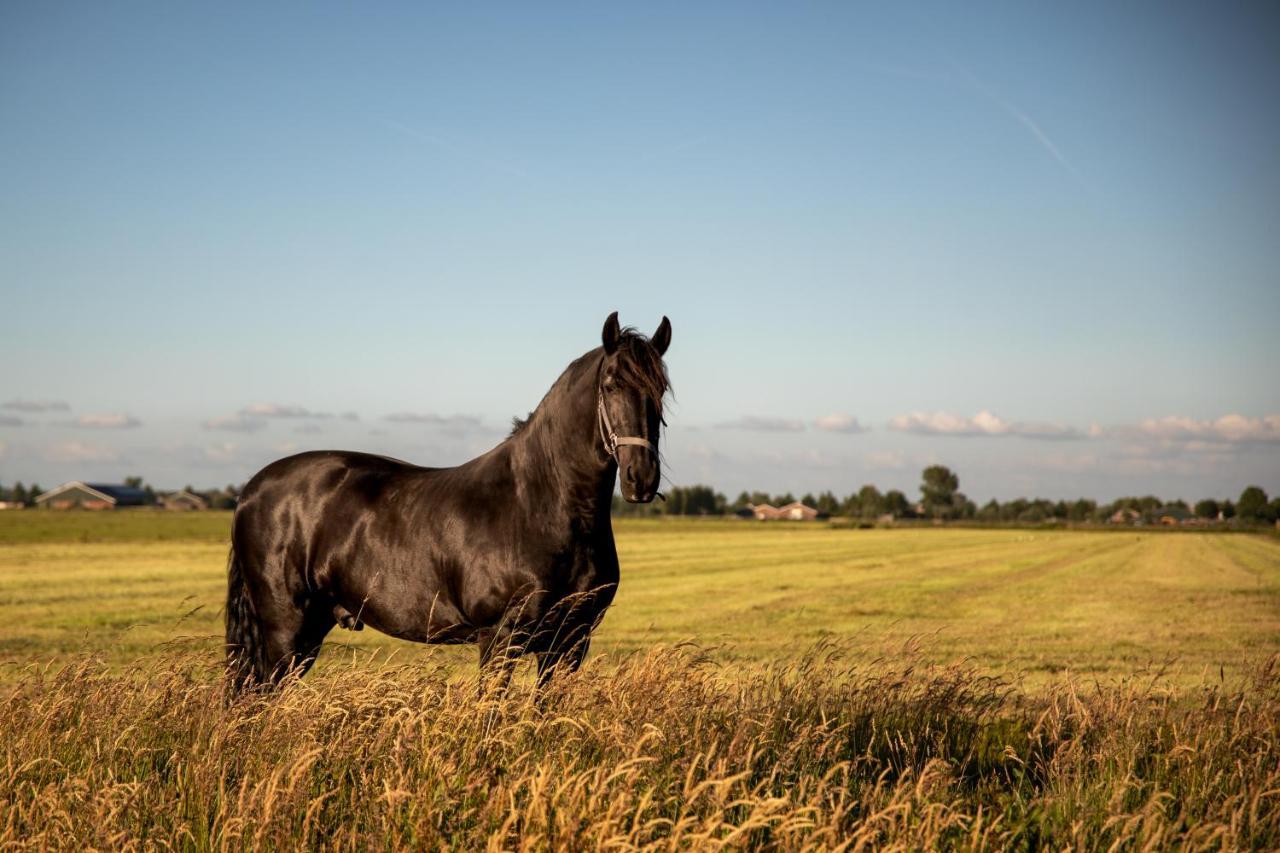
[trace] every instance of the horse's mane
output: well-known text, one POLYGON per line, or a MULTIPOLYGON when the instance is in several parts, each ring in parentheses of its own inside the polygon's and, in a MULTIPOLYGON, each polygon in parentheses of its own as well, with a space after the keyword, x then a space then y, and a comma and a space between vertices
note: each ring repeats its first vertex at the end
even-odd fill
MULTIPOLYGON (((662 417, 663 401, 671 387, 665 364, 662 357, 652 345, 647 337, 632 327, 623 327, 619 333, 615 379, 622 385, 636 389, 653 402, 659 417, 662 417)), ((525 418, 513 417, 510 436, 515 436, 527 426, 535 413, 531 412, 525 418)))

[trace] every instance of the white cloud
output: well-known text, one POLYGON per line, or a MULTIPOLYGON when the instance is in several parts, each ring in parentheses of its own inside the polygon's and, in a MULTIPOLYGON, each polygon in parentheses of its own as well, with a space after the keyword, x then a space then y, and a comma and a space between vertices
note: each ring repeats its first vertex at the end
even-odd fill
POLYGON ((889 423, 890 429, 922 435, 973 436, 1014 436, 1043 440, 1071 440, 1085 437, 1085 433, 1075 428, 1060 424, 1044 423, 1009 422, 987 410, 983 410, 971 417, 965 417, 945 412, 918 412, 894 417, 889 423))
POLYGON ((754 416, 746 415, 734 421, 718 423, 717 428, 765 432, 797 432, 805 430, 805 423, 799 420, 764 416, 754 416))
POLYGON ((212 430, 238 432, 255 432, 266 427, 266 421, 260 418, 246 416, 241 414, 211 418, 203 422, 202 427, 206 430, 212 430))
POLYGON ((1135 433, 1141 436, 1169 440, 1215 440, 1233 443, 1280 442, 1280 415, 1252 418, 1232 413, 1210 421, 1199 421, 1188 417, 1172 416, 1142 420, 1136 427, 1129 429, 1121 428, 1121 432, 1135 433))
POLYGON ((78 441, 68 441, 52 445, 45 449, 44 456, 46 460, 54 462, 86 462, 115 461, 120 457, 113 449, 78 441))
POLYGON ((860 424, 856 417, 846 414, 833 413, 818 418, 815 422, 816 429, 825 431, 852 434, 867 432, 867 427, 860 424))
POLYGON ((69 411, 70 407, 66 402, 57 400, 31 399, 13 399, 0 404, 0 408, 29 412, 69 411))
POLYGON ((89 414, 80 416, 71 422, 71 426, 94 429, 119 429, 134 428, 141 425, 141 421, 131 415, 119 413, 109 414, 89 414))

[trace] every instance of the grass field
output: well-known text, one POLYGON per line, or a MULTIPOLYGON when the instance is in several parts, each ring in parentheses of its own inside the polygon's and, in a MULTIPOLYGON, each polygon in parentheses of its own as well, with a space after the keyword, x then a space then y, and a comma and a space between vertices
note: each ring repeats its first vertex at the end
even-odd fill
POLYGON ((1278 849, 1280 832, 1280 539, 1249 535, 999 530, 835 530, 823 525, 631 520, 617 525, 624 580, 583 671, 537 697, 526 677, 500 695, 477 683, 473 650, 412 647, 373 634, 336 632, 316 671, 279 694, 225 705, 217 673, 228 515, 91 514, 0 513, 0 849, 424 849, 736 848, 831 849, 1278 849))
MULTIPOLYGON (((940 663, 968 660, 984 671, 1023 678, 1032 686, 1059 672, 1111 677, 1164 666, 1177 683, 1197 682, 1206 672, 1238 674, 1267 652, 1280 650, 1280 541, 1272 537, 1223 534, 993 530, 834 530, 824 525, 661 520, 618 522, 616 531, 624 574, 619 593, 593 644, 593 651, 614 656, 646 649, 656 643, 696 642, 718 661, 770 662, 802 654, 818 640, 849 640, 873 653, 891 654, 913 637, 927 660, 940 663)), ((218 654, 229 514, 71 513, 0 513, 0 661, 9 677, 23 663, 95 653, 119 667, 174 648, 218 654)), ((322 663, 331 665, 353 650, 396 649, 399 657, 473 663, 473 650, 417 647, 371 632, 334 631, 322 663)))

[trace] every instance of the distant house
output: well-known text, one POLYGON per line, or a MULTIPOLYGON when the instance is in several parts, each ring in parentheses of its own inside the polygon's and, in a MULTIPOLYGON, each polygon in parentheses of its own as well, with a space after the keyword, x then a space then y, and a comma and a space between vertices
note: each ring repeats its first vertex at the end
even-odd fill
POLYGON ((147 494, 141 489, 118 484, 91 484, 72 480, 36 497, 36 503, 39 507, 53 509, 79 509, 102 510, 133 506, 141 506, 146 502, 147 494))
POLYGON ((818 510, 797 501, 781 507, 775 507, 769 504, 750 505, 750 509, 755 518, 759 520, 815 520, 819 514, 818 510))
POLYGON ((161 498, 161 504, 165 509, 173 511, 198 511, 208 509, 208 501, 203 497, 185 489, 161 498))
POLYGON ((1141 518, 1141 513, 1134 509, 1130 508, 1125 508, 1115 511, 1108 519, 1108 523, 1119 525, 1132 525, 1138 522, 1141 518))
POLYGON ((0 510, 20 510, 25 508, 25 504, 17 501, 0 501, 0 510))

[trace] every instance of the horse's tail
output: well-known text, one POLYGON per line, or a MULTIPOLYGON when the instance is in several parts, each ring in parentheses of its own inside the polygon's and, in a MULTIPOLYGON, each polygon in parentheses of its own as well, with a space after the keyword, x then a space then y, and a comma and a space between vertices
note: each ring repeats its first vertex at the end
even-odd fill
POLYGON ((264 650, 259 623, 246 587, 242 565, 232 544, 228 560, 228 587, 225 614, 226 660, 230 691, 233 695, 265 680, 264 650))

